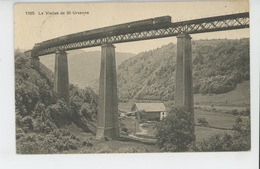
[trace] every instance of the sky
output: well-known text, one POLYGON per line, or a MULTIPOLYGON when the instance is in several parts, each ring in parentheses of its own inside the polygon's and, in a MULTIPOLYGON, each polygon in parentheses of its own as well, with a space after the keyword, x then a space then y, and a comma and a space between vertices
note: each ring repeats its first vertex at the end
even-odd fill
MULTIPOLYGON (((59 4, 51 3, 20 4, 16 4, 14 8, 14 33, 15 43, 13 47, 23 49, 31 49, 35 43, 38 43, 53 38, 73 33, 84 31, 101 27, 144 19, 167 15, 172 16, 172 22, 180 21, 198 18, 244 12, 249 10, 248 3, 247 1, 213 1, 209 2, 151 2, 105 3, 67 3, 59 4), (68 15, 67 11, 84 12, 89 14, 68 15), (60 15, 46 15, 46 12, 56 12, 60 15), (61 15, 62 11, 66 14, 61 15)), ((169 37, 167 38, 117 44, 115 44, 117 52, 128 52, 136 54, 140 52, 150 50, 172 42, 176 43, 176 37, 169 37)), ((249 29, 242 29, 240 30, 236 30, 192 35, 193 40, 204 39, 216 39, 220 38, 237 39, 247 37, 249 37, 249 29)), ((100 50, 100 46, 86 49, 87 50, 100 50)))

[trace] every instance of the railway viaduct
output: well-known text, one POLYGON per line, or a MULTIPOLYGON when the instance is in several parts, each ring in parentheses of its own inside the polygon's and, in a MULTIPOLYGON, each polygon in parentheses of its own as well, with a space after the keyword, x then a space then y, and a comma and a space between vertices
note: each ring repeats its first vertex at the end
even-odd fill
POLYGON ((67 41, 62 38, 58 38, 54 39, 42 48, 42 43, 36 44, 33 49, 24 53, 31 59, 31 63, 35 69, 39 69, 40 62, 38 57, 49 54, 55 53, 54 89, 58 96, 59 97, 69 101, 69 89, 68 64, 66 51, 97 46, 101 46, 101 61, 99 89, 99 97, 97 123, 97 129, 96 138, 108 137, 113 138, 119 137, 118 114, 118 106, 117 87, 115 53, 115 47, 113 44, 126 42, 169 37, 177 36, 176 76, 175 99, 175 105, 182 107, 187 111, 193 113, 193 120, 194 122, 193 97, 192 64, 191 45, 191 38, 190 34, 230 30, 237 29, 249 28, 249 12, 244 13, 240 13, 218 16, 170 23, 165 25, 139 27, 138 29, 128 29, 124 31, 104 32, 96 36, 77 37, 77 34, 66 35, 71 37, 75 37, 73 41, 67 41))

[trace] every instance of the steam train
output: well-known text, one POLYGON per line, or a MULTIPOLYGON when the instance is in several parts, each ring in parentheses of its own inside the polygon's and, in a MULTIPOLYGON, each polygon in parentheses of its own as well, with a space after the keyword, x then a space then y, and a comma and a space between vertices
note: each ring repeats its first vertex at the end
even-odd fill
POLYGON ((32 51, 36 51, 44 49, 55 46, 63 45, 64 44, 76 42, 85 40, 86 39, 93 39, 101 37, 103 37, 115 35, 119 35, 125 33, 132 32, 143 31, 149 28, 158 27, 168 25, 171 23, 171 16, 161 16, 163 17, 159 17, 148 19, 137 21, 121 24, 90 30, 72 34, 63 36, 57 38, 44 41, 35 45, 32 51))

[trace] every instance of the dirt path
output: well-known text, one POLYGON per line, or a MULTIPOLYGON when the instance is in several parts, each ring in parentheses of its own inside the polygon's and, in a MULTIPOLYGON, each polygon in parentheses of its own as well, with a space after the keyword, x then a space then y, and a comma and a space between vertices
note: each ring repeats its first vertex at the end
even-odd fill
POLYGON ((144 138, 140 137, 130 134, 127 136, 140 140, 152 142, 156 142, 156 140, 154 139, 144 138))
POLYGON ((142 127, 139 126, 139 129, 142 131, 135 133, 138 134, 143 135, 147 135, 147 130, 142 128, 142 127))

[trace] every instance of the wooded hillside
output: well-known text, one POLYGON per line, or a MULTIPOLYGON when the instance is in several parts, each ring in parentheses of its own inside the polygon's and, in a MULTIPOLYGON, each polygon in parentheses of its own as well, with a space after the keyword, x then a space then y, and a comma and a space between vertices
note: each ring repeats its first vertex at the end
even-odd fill
MULTIPOLYGON (((194 93, 209 94, 217 94, 229 92, 235 89, 236 85, 250 78, 249 65, 249 39, 232 40, 222 39, 217 40, 204 40, 192 41, 193 73, 194 74, 193 79, 194 93)), ((137 99, 144 100, 148 99, 153 100, 174 100, 175 75, 176 44, 171 43, 161 47, 147 52, 143 52, 123 62, 118 69, 118 80, 119 96, 121 101, 126 101, 130 99, 137 99)))
POLYGON ((63 100, 58 99, 53 90, 53 82, 49 81, 44 75, 31 67, 29 60, 25 55, 17 50, 15 53, 15 96, 16 130, 17 153, 26 154, 41 154, 62 152, 66 150, 74 150, 86 145, 86 140, 81 140, 76 136, 72 134, 63 127, 73 123, 85 131, 89 130, 87 126, 88 122, 96 118, 97 110, 97 105, 98 99, 95 93, 90 88, 80 89, 70 84, 70 102, 68 103, 63 100))

